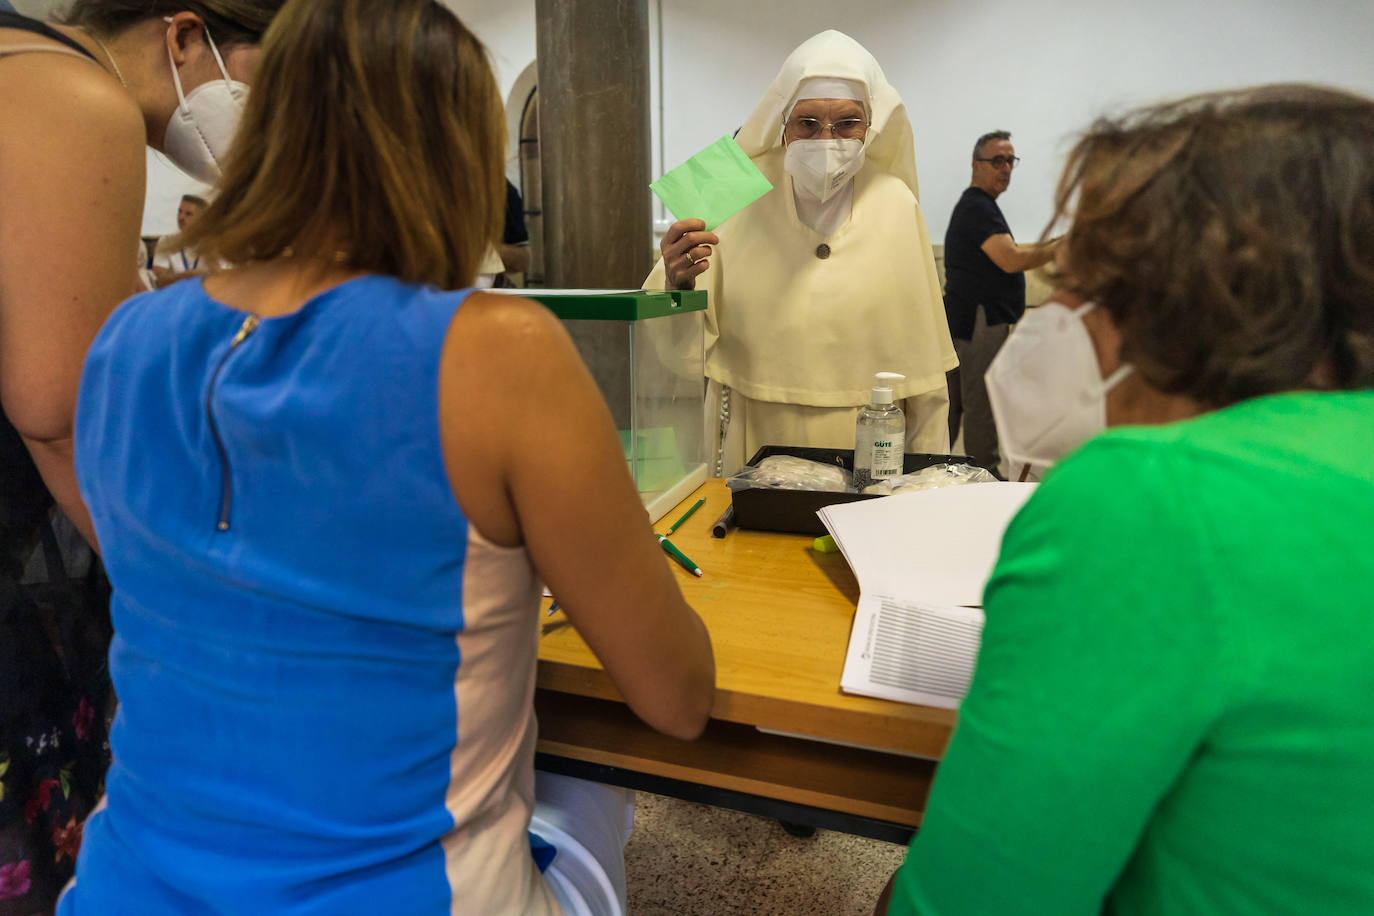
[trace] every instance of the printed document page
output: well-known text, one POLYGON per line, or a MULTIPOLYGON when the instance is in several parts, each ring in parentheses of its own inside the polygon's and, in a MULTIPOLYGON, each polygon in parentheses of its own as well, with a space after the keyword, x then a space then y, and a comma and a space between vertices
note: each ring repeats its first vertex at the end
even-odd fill
POLYGON ((956 708, 967 691, 976 661, 983 618, 981 609, 929 604, 864 593, 858 604, 841 681, 841 689, 851 693, 944 708, 956 708))
POLYGON ((1035 489, 1035 483, 996 483, 966 485, 825 507, 818 513, 855 573, 861 592, 840 685, 847 692, 955 709, 969 687, 983 623, 982 592, 994 566, 1006 526, 1035 489))

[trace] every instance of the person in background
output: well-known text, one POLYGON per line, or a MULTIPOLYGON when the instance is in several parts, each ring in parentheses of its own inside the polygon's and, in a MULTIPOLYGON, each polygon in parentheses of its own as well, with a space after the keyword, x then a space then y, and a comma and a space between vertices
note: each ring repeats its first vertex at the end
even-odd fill
POLYGON ((469 289, 501 229, 504 114, 485 50, 449 9, 434 0, 289 0, 265 37, 258 79, 214 201, 187 231, 186 243, 235 267, 129 300, 103 327, 84 368, 78 419, 77 466, 114 585, 111 671, 120 700, 105 806, 89 819, 74 886, 59 903, 60 916, 179 912, 481 914, 624 913, 624 847, 633 810, 625 790, 534 772, 539 582, 547 583, 632 710, 655 729, 688 740, 704 728, 714 696, 714 662, 706 628, 684 600, 649 526, 605 402, 558 319, 533 301, 469 289), (511 400, 511 384, 536 396, 511 400))
POLYGON ((497 278, 496 286, 510 287, 514 285, 508 274, 524 274, 528 272, 531 262, 530 238, 524 217, 524 205, 520 193, 508 179, 506 185, 506 196, 505 219, 500 254, 504 269, 501 276, 497 278))
POLYGON ((133 291, 137 293, 151 290, 156 288, 156 277, 150 265, 151 261, 146 241, 140 237, 137 245, 135 265, 136 273, 136 280, 133 291))
POLYGON ((53 512, 54 505, 94 547, 92 524, 79 493, 73 463, 73 421, 82 362, 98 328, 134 287, 129 255, 137 249, 144 201, 145 145, 164 152, 187 169, 214 167, 213 155, 236 122, 235 94, 250 80, 258 39, 279 3, 255 0, 77 0, 62 23, 44 23, 11 13, 0 13, 0 262, 0 628, 0 915, 46 912, 70 876, 85 816, 98 799, 107 763, 106 719, 113 701, 106 669, 109 623, 105 580, 88 547, 53 512))
POLYGON ((491 244, 485 252, 474 284, 476 288, 513 288, 514 284, 507 273, 527 270, 530 258, 528 235, 523 218, 523 205, 518 192, 507 178, 506 182, 505 221, 500 242, 491 244))
POLYGON ((993 131, 978 138, 973 149, 971 185, 963 192, 952 213, 945 239, 945 308, 960 367, 950 375, 949 435, 952 441, 957 437, 961 417, 964 425, 964 452, 986 467, 997 467, 1001 459, 996 430, 984 380, 986 370, 1007 337, 1011 325, 1022 319, 1026 305, 1024 272, 1052 261, 1057 241, 1018 245, 996 201, 1007 189, 1018 160, 1008 131, 993 131))
POLYGON ((159 288, 192 276, 201 276, 209 272, 208 264, 203 264, 199 251, 182 245, 181 236, 206 205, 205 199, 197 195, 187 194, 182 197, 176 216, 177 234, 160 238, 154 256, 152 269, 155 279, 155 285, 159 288))
POLYGON ((885 370, 906 375, 893 392, 906 413, 906 451, 948 453, 946 375, 957 363, 943 311, 932 249, 918 199, 913 135, 905 107, 872 55, 848 35, 828 30, 804 42, 791 55, 735 139, 774 186, 772 190, 711 233, 696 218, 675 221, 659 244, 663 256, 645 283, 647 289, 693 289, 700 282, 709 293, 706 331, 709 420, 721 419, 713 434, 716 474, 733 474, 763 444, 853 449, 857 409, 869 401, 875 372, 885 370))
POLYGON ((1004 445, 1055 467, 1008 528, 985 598, 986 622, 976 672, 917 836, 880 913, 1192 916, 1352 916, 1374 912, 1374 664, 1374 554, 1368 547, 1374 524, 1374 100, 1314 86, 1280 85, 1190 98, 1097 123, 1075 146, 1057 193, 1058 212, 1073 217, 1060 258, 1067 294, 1025 316, 987 374, 1004 445))

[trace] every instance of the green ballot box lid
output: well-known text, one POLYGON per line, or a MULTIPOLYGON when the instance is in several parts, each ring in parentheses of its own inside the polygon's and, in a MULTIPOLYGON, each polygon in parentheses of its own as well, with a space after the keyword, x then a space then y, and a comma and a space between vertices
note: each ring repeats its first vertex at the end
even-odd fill
POLYGON ((707 306, 707 293, 700 290, 680 291, 610 290, 573 289, 561 290, 532 288, 508 291, 541 302, 563 320, 610 320, 633 321, 664 317, 705 310, 707 306))

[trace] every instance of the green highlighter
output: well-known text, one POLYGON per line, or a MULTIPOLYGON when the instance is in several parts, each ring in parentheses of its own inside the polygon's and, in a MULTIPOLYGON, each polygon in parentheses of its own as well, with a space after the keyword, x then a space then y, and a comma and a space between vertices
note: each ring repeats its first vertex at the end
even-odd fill
POLYGON ((812 549, 820 553, 832 553, 839 552, 839 548, 831 535, 825 535, 814 539, 812 549))
POLYGON ((707 231, 713 230, 732 216, 771 190, 772 185, 731 136, 723 136, 651 184, 651 189, 677 219, 697 218, 703 220, 707 231))

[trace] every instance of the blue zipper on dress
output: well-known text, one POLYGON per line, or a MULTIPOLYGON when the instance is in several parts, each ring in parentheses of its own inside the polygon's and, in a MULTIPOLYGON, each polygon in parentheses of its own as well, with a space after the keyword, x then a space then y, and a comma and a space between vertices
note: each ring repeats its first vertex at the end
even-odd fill
POLYGON ((232 483, 230 466, 227 452, 223 444, 214 414, 212 401, 215 387, 220 373, 228 359, 239 346, 253 333, 261 320, 255 315, 249 315, 245 319, 212 373, 205 399, 205 407, 210 429, 220 460, 222 489, 219 515, 216 527, 220 532, 229 530, 229 521, 232 498, 232 483))

